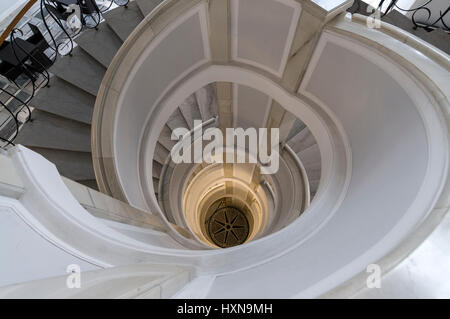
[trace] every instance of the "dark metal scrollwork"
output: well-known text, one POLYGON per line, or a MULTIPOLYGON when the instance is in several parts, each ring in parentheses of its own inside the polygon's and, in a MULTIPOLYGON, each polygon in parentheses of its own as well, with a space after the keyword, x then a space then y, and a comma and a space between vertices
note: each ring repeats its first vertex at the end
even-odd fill
MULTIPOLYGON (((440 10, 439 15, 436 19, 432 20, 432 13, 429 6, 434 0, 429 0, 421 5, 413 8, 407 9, 402 8, 397 4, 398 0, 391 0, 388 4, 385 11, 384 15, 395 9, 407 13, 412 13, 411 18, 413 24, 415 29, 420 27, 428 30, 432 30, 437 28, 441 28, 450 33, 450 27, 445 23, 444 17, 450 14, 450 4, 444 11, 440 10), (426 14, 426 19, 418 17, 422 14, 426 14), (438 24, 440 21, 441 25, 438 24)), ((380 2, 378 9, 380 9, 384 6, 385 2, 384 0, 380 2)))

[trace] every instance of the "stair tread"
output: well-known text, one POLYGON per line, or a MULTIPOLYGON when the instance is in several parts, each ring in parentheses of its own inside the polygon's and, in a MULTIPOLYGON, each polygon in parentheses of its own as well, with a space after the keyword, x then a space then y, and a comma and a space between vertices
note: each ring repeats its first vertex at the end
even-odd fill
POLYGON ((155 152, 153 158, 153 159, 159 163, 159 164, 164 165, 166 159, 169 154, 169 151, 163 147, 160 143, 156 143, 155 152))
POLYGON ((160 179, 159 178, 161 174, 162 169, 162 165, 156 161, 154 160, 152 164, 153 164, 152 173, 152 177, 156 178, 160 179))
POLYGON ((210 119, 218 114, 216 99, 216 93, 215 88, 213 84, 209 84, 195 92, 195 94, 202 118, 203 122, 210 119))
POLYGON ((294 122, 293 126, 286 139, 288 142, 295 136, 303 130, 306 126, 301 120, 297 119, 294 122))
POLYGON ((188 124, 186 121, 179 108, 177 108, 171 115, 167 121, 166 125, 167 125, 172 131, 178 128, 188 128, 188 124))
POLYGON ((314 137, 310 131, 306 126, 304 129, 291 138, 287 144, 290 146, 295 153, 298 153, 310 147, 315 144, 316 144, 316 141, 314 137))
POLYGON ((111 28, 119 37, 124 42, 130 34, 143 19, 144 17, 138 6, 136 2, 129 2, 127 8, 123 7, 119 7, 115 9, 111 10, 107 12, 103 15, 106 21, 111 28))
POLYGON ((95 96, 96 96, 106 70, 104 66, 103 66, 79 47, 75 47, 72 52, 72 56, 66 56, 62 57, 50 68, 50 72, 62 79, 95 96))
POLYGON ((32 113, 33 121, 23 126, 16 140, 16 144, 22 144, 29 147, 37 147, 64 150, 86 152, 91 152, 91 145, 90 126, 86 124, 75 121, 65 118, 43 111, 35 109, 32 113))
MULTIPOLYGON (((302 163, 305 169, 309 184, 310 188, 311 197, 314 196, 318 188, 321 176, 321 159, 320 150, 318 145, 314 139, 314 144, 307 147, 296 153, 299 159, 302 163)), ((306 136, 305 132, 312 135, 308 130, 310 129, 306 128, 298 134, 302 134, 306 136)), ((295 141, 294 137, 291 141, 295 141)))
POLYGON ((136 2, 140 10, 144 16, 148 15, 154 8, 162 2, 162 0, 136 0, 136 2))
POLYGON ((312 182, 310 181, 320 180, 321 173, 321 169, 320 167, 318 168, 305 168, 307 176, 308 176, 308 181, 312 182))
POLYGON ((62 150, 41 148, 35 147, 31 147, 32 150, 40 154, 50 161, 55 164, 57 168, 59 173, 63 176, 73 180, 95 180, 95 175, 93 166, 91 153, 85 152, 77 152, 62 150))
POLYGON ((187 98, 179 107, 180 110, 185 120, 188 125, 190 130, 193 129, 194 125, 194 120, 202 120, 201 114, 198 106, 196 98, 194 94, 193 94, 187 98))
POLYGON ((111 62, 113 58, 121 46, 123 41, 119 38, 116 34, 108 25, 108 24, 104 22, 99 25, 98 30, 93 29, 87 30, 81 33, 74 41, 85 51, 94 58, 105 67, 107 68, 111 62))
POLYGON ((96 179, 91 179, 87 180, 77 180, 75 181, 86 186, 94 190, 98 191, 98 185, 96 179))
POLYGON ((163 129, 162 129, 158 139, 158 142, 163 146, 164 146, 169 152, 177 142, 177 141, 171 139, 171 136, 172 132, 168 126, 166 125, 164 125, 163 129))
POLYGON ((158 194, 159 186, 159 180, 157 178, 153 177, 153 185, 155 194, 158 194))
POLYGON ((297 155, 304 166, 305 168, 316 163, 321 161, 320 152, 319 148, 317 144, 315 144, 297 153, 297 155))
MULTIPOLYGON (((381 20, 387 23, 391 24, 404 30, 412 34, 433 45, 448 54, 450 54, 450 43, 449 39, 450 35, 440 28, 438 28, 433 31, 429 32, 423 28, 414 29, 414 24, 411 17, 405 15, 401 12, 397 10, 393 10, 384 15, 381 20)), ((347 11, 352 13, 356 13, 368 16, 372 14, 372 10, 368 10, 368 4, 360 0, 356 0, 353 4, 347 11)), ((417 22, 420 23, 420 20, 417 22)))
POLYGON ((95 102, 95 98, 94 96, 55 76, 50 79, 50 87, 45 87, 39 90, 30 103, 30 105, 38 109, 70 119, 89 124, 91 123, 93 110, 95 102))

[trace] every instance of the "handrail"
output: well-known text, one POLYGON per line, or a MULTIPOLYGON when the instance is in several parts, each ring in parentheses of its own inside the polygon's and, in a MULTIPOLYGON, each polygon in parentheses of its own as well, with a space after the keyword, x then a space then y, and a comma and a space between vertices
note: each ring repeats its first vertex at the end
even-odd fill
POLYGON ((23 17, 28 10, 38 1, 36 0, 29 0, 28 2, 20 11, 8 26, 5 30, 0 36, 0 46, 1 46, 8 36, 23 17))
POLYGON ((26 109, 28 114, 27 118, 25 119, 24 123, 31 121, 31 110, 27 104, 29 99, 25 102, 21 99, 13 94, 2 88, 0 88, 0 91, 8 95, 13 99, 16 99, 22 105, 15 111, 10 110, 8 106, 0 100, 0 105, 7 111, 14 121, 15 127, 14 135, 12 137, 8 136, 2 137, 0 135, 0 141, 6 142, 6 146, 16 146, 13 142, 19 133, 20 125, 21 124, 18 118, 19 113, 26 109))
MULTIPOLYGON (((14 145, 14 140, 17 136, 21 125, 27 122, 31 121, 31 111, 28 104, 40 87, 49 86, 50 75, 47 70, 49 66, 55 63, 58 55, 70 55, 74 47, 74 37, 83 31, 84 28, 90 29, 97 28, 102 19, 102 14, 110 9, 114 3, 118 6, 127 7, 129 0, 108 0, 110 5, 104 5, 99 7, 95 0, 91 0, 87 1, 77 0, 66 8, 61 9, 54 0, 39 0, 39 6, 42 22, 46 29, 50 38, 49 43, 41 33, 42 41, 47 42, 45 48, 40 48, 42 54, 47 55, 48 61, 43 62, 32 53, 27 51, 25 46, 19 41, 24 34, 21 29, 15 27, 38 0, 28 0, 28 1, 7 27, 0 37, 0 46, 4 43, 9 36, 11 53, 17 61, 17 68, 21 68, 21 76, 28 77, 27 86, 31 81, 32 87, 31 96, 24 101, 20 99, 15 95, 10 96, 22 105, 18 110, 11 111, 6 104, 1 103, 0 106, 5 108, 11 117, 8 121, 15 120, 15 134, 7 136, 0 136, 0 141, 6 143, 6 145, 0 145, 0 148, 14 145), (25 107, 29 113, 24 123, 18 121, 17 116, 25 107), (68 22, 75 14, 82 24, 74 27, 68 23, 64 25, 64 21, 68 22), (60 30, 55 35, 53 30, 48 23, 47 19, 53 20, 60 30), (44 53, 47 47, 53 51, 50 55, 44 53), (56 36, 62 31, 63 37, 56 36), (43 81, 36 81, 42 76, 43 81)), ((15 78, 7 78, 20 89, 23 88, 15 82, 15 78)))
MULTIPOLYGON (((421 38, 409 33, 406 31, 394 25, 384 21, 381 21, 380 27, 378 30, 387 34, 397 39, 405 41, 404 39, 408 38, 408 42, 414 43, 415 49, 419 51, 423 54, 433 59, 437 63, 447 68, 449 67, 448 54, 421 38)), ((357 13, 353 13, 350 20, 359 24, 367 24, 368 17, 364 15, 357 13)))
MULTIPOLYGON (((159 184, 158 185, 158 202, 161 203, 162 201, 162 194, 163 178, 166 172, 166 171, 171 159, 171 152, 170 152, 165 161, 161 171, 159 184)), ((218 116, 215 116, 203 122, 197 126, 193 128, 182 137, 182 141, 183 140, 189 136, 190 136, 196 131, 208 125, 209 125, 218 120, 218 116)))
MULTIPOLYGON (((163 208, 164 207, 162 197, 162 190, 164 177, 171 160, 171 151, 166 158, 160 173, 160 179, 158 185, 158 196, 157 200, 162 213, 165 217, 167 219, 167 214, 163 208)), ((198 125, 193 128, 183 136, 181 140, 183 140, 189 136, 191 136, 194 132, 215 122, 217 123, 218 117, 219 116, 215 116, 205 121, 198 125)), ((194 234, 182 227, 178 225, 172 223, 167 220, 167 226, 172 227, 179 233, 186 238, 190 239, 197 238, 194 234)))
MULTIPOLYGON (((431 9, 427 6, 434 0, 429 0, 424 3, 409 9, 402 8, 397 4, 398 0, 389 0, 391 1, 387 4, 387 8, 383 15, 384 16, 388 13, 395 9, 401 11, 405 13, 412 13, 411 20, 414 25, 414 29, 421 27, 426 29, 441 28, 449 33, 450 27, 445 23, 444 18, 446 15, 450 13, 450 5, 443 11, 439 11, 439 14, 436 20, 429 20, 432 18, 432 14, 431 9), (428 17, 423 21, 418 21, 416 15, 421 12, 426 13, 428 17), (441 22, 442 26, 436 25, 441 22)), ((378 8, 381 11, 384 1, 382 1, 378 8)))
POLYGON ((301 212, 305 211, 309 206, 310 204, 310 198, 311 196, 310 191, 310 187, 308 177, 306 170, 304 166, 300 160, 297 155, 288 144, 284 144, 282 149, 285 149, 293 159, 295 163, 300 171, 303 178, 303 182, 305 190, 305 194, 304 201, 302 206, 301 212))
POLYGON ((446 32, 450 32, 450 26, 446 24, 444 17, 450 15, 450 4, 445 10, 440 10, 433 15, 432 10, 429 6, 434 0, 428 0, 423 3, 410 8, 403 8, 398 5, 398 0, 381 1, 379 5, 375 8, 366 3, 361 0, 354 0, 353 6, 348 11, 352 13, 352 14, 357 13, 367 16, 372 14, 377 10, 381 19, 394 10, 396 10, 404 14, 409 14, 409 18, 413 24, 412 27, 415 30, 419 28, 425 29, 427 31, 439 28, 446 32), (436 17, 432 20, 433 16, 436 17), (420 14, 424 14, 421 17, 420 14))

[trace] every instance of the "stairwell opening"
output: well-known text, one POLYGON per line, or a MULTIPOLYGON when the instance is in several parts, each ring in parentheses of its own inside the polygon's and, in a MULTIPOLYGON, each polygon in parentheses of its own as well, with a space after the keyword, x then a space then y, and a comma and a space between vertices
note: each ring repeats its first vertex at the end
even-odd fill
MULTIPOLYGON (((311 198, 316 194, 321 174, 321 157, 317 142, 309 129, 302 121, 264 93, 245 86, 226 82, 209 84, 188 96, 175 110, 162 120, 165 124, 159 133, 152 161, 152 180, 158 203, 167 220, 190 231, 200 241, 213 248, 226 248, 244 244, 282 229, 300 216, 308 208, 311 198), (250 136, 245 136, 244 148, 240 145, 228 146, 227 128, 244 131, 252 127, 258 134, 261 128, 270 134, 258 136, 257 141, 267 140, 267 149, 273 151, 269 145, 273 142, 270 133, 272 128, 278 129, 281 136, 277 143, 276 153, 281 162, 279 170, 272 174, 267 174, 266 166, 250 147, 250 136), (228 100, 235 100, 231 117, 220 107, 220 100, 225 98, 218 93, 225 86, 231 90, 231 95, 227 96, 228 100), (222 139, 218 154, 215 148, 208 148, 212 140, 203 137, 208 130, 221 130, 222 139), (237 216, 235 221, 240 221, 239 227, 232 232, 231 220, 237 216), (189 161, 179 163, 178 157, 183 158, 187 153, 189 161), (240 163, 237 159, 240 155, 246 159, 245 163, 240 163), (228 163, 228 155, 236 160, 228 163), (257 117, 255 111, 260 107, 260 112, 257 117), (175 141, 173 136, 179 136, 179 140, 175 141), (255 158, 256 162, 248 161, 255 158), (174 194, 183 194, 181 197, 174 194)), ((213 141, 218 138, 214 134, 213 141)), ((235 135, 237 142, 240 138, 235 135)))
POLYGON ((226 248, 236 246, 245 243, 249 236, 252 225, 252 214, 247 206, 241 207, 232 206, 233 198, 227 197, 219 200, 212 205, 208 210, 204 224, 204 228, 208 238, 212 243, 221 248, 226 248))

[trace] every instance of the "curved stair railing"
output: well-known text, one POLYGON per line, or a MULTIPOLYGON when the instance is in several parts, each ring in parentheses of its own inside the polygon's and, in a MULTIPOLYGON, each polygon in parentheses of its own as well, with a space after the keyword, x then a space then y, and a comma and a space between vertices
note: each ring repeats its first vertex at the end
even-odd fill
POLYGON ((27 103, 33 97, 31 96, 26 100, 28 101, 23 101, 22 99, 15 95, 2 88, 0 88, 1 91, 6 94, 20 103, 20 106, 15 110, 11 110, 11 108, 7 105, 1 101, 0 102, 2 106, 9 114, 11 118, 14 125, 14 129, 12 135, 8 136, 0 136, 0 140, 5 144, 4 147, 15 146, 14 141, 17 136, 19 132, 20 126, 28 122, 32 121, 31 114, 31 110, 27 103), (19 120, 19 115, 24 111, 26 111, 26 117, 24 121, 19 120))
MULTIPOLYGON (((169 153, 167 157, 161 170, 160 181, 158 185, 158 200, 161 205, 162 199, 162 190, 164 183, 166 172, 171 162, 172 158, 172 153, 169 153)), ((194 133, 194 132, 204 128, 214 123, 218 124, 217 123, 218 119, 218 115, 203 122, 199 125, 193 128, 182 137, 181 141, 182 141, 187 138, 190 138, 194 133)), ((178 143, 175 147, 178 147, 170 152, 175 152, 179 150, 179 148, 181 148, 182 143, 178 143)))
POLYGON ((41 16, 45 26, 51 38, 53 45, 52 49, 61 55, 71 55, 74 46, 73 39, 82 32, 84 28, 89 29, 97 29, 102 20, 102 14, 111 9, 112 5, 127 7, 129 0, 108 0, 109 5, 100 7, 95 0, 41 0, 40 3, 41 16), (50 17, 56 23, 64 34, 62 38, 57 39, 51 30, 45 18, 46 12, 50 17))
POLYGON ((414 30, 421 28, 429 32, 439 28, 446 32, 450 32, 450 26, 445 21, 445 17, 450 16, 450 4, 443 10, 439 10, 439 13, 433 11, 431 7, 434 0, 429 0, 424 3, 419 5, 415 5, 409 9, 402 7, 398 4, 398 0, 381 0, 377 7, 375 8, 371 6, 366 2, 361 0, 355 0, 352 7, 347 10, 352 13, 359 13, 365 15, 372 15, 377 9, 380 13, 380 18, 384 17, 393 11, 396 10, 404 14, 412 22, 414 30))
MULTIPOLYGON (((167 218, 167 213, 164 208, 163 191, 163 187, 166 179, 167 171, 172 161, 172 152, 178 151, 181 147, 182 143, 174 145, 174 149, 171 150, 167 156, 161 170, 159 183, 158 184, 158 188, 157 193, 158 191, 157 200, 159 205, 161 209, 167 218)), ((194 127, 182 137, 180 141, 182 141, 193 136, 194 132, 200 130, 213 124, 217 125, 218 121, 218 116, 214 116, 198 125, 198 126, 194 127)))
POLYGON ((360 14, 366 16, 370 16, 373 20, 370 22, 377 28, 378 23, 373 23, 378 20, 394 25, 412 34, 433 45, 444 52, 450 55, 450 47, 449 42, 450 31, 448 19, 450 16, 450 4, 446 7, 444 6, 438 11, 434 5, 433 0, 428 0, 419 5, 414 5, 410 8, 405 8, 399 5, 397 0, 383 0, 375 7, 371 6, 367 0, 354 0, 353 4, 347 11, 353 14, 360 14))
MULTIPOLYGON (((0 148, 6 148, 14 145, 14 141, 18 134, 21 125, 32 120, 29 104, 39 89, 49 85, 50 75, 47 69, 55 63, 58 56, 71 55, 74 45, 74 38, 85 29, 97 29, 102 20, 102 14, 111 9, 113 5, 127 7, 129 0, 107 0, 99 5, 96 0, 40 0, 38 4, 43 25, 47 31, 50 43, 44 38, 37 27, 35 27, 40 42, 46 42, 41 48, 38 44, 34 43, 39 52, 29 48, 29 39, 23 39, 24 33, 20 28, 16 27, 28 12, 37 4, 38 0, 29 0, 7 27, 0 37, 0 49, 9 46, 10 56, 15 61, 14 70, 15 74, 20 71, 20 75, 25 79, 25 85, 19 85, 13 77, 7 79, 20 90, 29 85, 31 91, 27 99, 22 99, 0 87, 1 91, 9 96, 11 101, 20 106, 10 107, 2 100, 1 105, 8 117, 0 126, 0 148), (52 21, 57 27, 57 31, 51 27, 48 20, 52 21), (19 114, 26 113, 25 120, 19 120, 19 114), (36 58, 36 52, 43 58, 36 58), (43 53, 49 48, 51 53, 43 53)), ((34 36, 36 31, 32 29, 34 36)))
MULTIPOLYGON (((404 13, 411 13, 411 20, 414 25, 414 29, 423 28, 428 31, 431 31, 437 28, 440 28, 450 33, 450 27, 446 24, 444 19, 450 12, 450 3, 444 11, 440 10, 438 17, 432 20, 432 12, 429 6, 434 0, 430 0, 422 4, 409 9, 402 8, 397 4, 399 0, 390 0, 387 5, 386 9, 382 16, 384 16, 390 12, 395 9, 400 11, 404 13), (425 20, 417 16, 425 12, 427 16, 425 20), (439 22, 442 25, 438 25, 439 22)), ((378 9, 380 9, 385 6, 384 0, 380 2, 378 9)))
MULTIPOLYGON (((10 120, 3 122, 11 126, 10 121, 14 124, 13 135, 8 129, 1 133, 5 134, 5 136, 0 136, 0 141, 4 142, 3 147, 14 146, 14 141, 18 134, 21 126, 26 123, 32 121, 29 103, 33 98, 39 88, 49 85, 50 75, 45 65, 23 47, 22 43, 20 42, 21 38, 15 35, 23 36, 23 32, 19 29, 16 28, 11 31, 9 44, 14 57, 18 63, 17 68, 21 70, 24 77, 28 79, 26 82, 30 84, 31 91, 28 97, 24 100, 2 88, 0 88, 1 92, 2 92, 11 98, 10 102, 13 101, 17 106, 14 110, 9 107, 3 102, 0 103, 10 116, 10 120), (19 120, 19 115, 25 111, 26 113, 26 117, 24 121, 19 120)), ((15 83, 18 88, 21 86, 15 83)))

